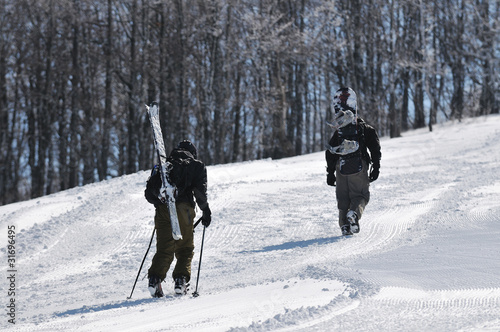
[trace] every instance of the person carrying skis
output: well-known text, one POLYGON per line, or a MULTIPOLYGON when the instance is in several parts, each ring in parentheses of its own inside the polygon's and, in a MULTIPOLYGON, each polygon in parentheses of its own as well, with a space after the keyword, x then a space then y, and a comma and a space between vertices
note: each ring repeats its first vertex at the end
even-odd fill
POLYGON ((197 151, 194 145, 187 139, 179 143, 177 147, 172 150, 168 159, 173 164, 173 168, 170 172, 170 177, 176 185, 178 192, 176 199, 176 206, 182 239, 173 240, 168 204, 155 204, 156 252, 153 258, 152 263, 148 271, 149 282, 148 287, 153 297, 163 297, 164 295, 161 285, 175 256, 177 260, 172 275, 175 282, 175 294, 186 294, 188 285, 191 275, 191 263, 194 252, 193 224, 195 216, 195 198, 198 206, 203 211, 202 224, 207 228, 211 222, 211 212, 207 200, 207 172, 204 163, 197 159, 197 151))
POLYGON ((357 115, 357 101, 356 94, 350 87, 344 87, 337 90, 334 96, 332 105, 335 111, 334 120, 329 124, 335 131, 329 142, 326 152, 327 172, 327 185, 336 186, 336 195, 339 212, 339 225, 343 235, 351 235, 360 231, 359 221, 370 198, 369 184, 378 178, 379 174, 381 155, 380 141, 375 129, 357 115), (371 171, 367 169, 371 163, 371 171))

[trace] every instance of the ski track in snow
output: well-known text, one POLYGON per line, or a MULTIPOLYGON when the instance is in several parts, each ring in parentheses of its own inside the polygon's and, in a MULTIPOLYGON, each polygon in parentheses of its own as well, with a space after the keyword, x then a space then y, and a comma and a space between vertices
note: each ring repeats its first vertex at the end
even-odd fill
MULTIPOLYGON (((491 116, 436 126, 433 133, 422 130, 406 133, 401 139, 382 139, 382 165, 380 178, 372 184, 371 199, 360 222, 361 232, 349 238, 341 237, 337 222, 335 189, 326 185, 324 152, 280 160, 264 160, 209 167, 209 200, 213 214, 213 223, 206 231, 198 298, 172 296, 173 284, 169 274, 163 286, 168 296, 163 299, 150 299, 144 278, 155 250, 154 240, 131 300, 127 299, 153 231, 154 209, 142 197, 148 172, 141 172, 28 201, 0 207, 0 229, 5 239, 8 225, 16 225, 16 261, 18 273, 16 294, 17 324, 11 327, 4 315, 0 328, 19 331, 329 331, 500 331, 500 247, 498 240, 500 231, 500 116, 491 116)), ((191 291, 195 288, 202 231, 196 228, 191 291)), ((6 246, 2 244, 0 256, 6 263, 6 246)), ((7 274, 7 263, 0 267, 7 274)), ((7 293, 4 281, 1 292, 7 293)))

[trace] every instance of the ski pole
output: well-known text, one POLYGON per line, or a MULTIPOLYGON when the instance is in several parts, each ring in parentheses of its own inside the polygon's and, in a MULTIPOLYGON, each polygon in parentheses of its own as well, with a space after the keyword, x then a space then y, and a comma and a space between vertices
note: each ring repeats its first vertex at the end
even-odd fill
POLYGON ((193 230, 194 232, 194 230, 197 226, 202 220, 202 217, 200 217, 194 225, 193 230))
POLYGON ((202 240, 200 252, 200 256, 198 269, 197 276, 195 292, 193 293, 193 297, 197 297, 199 296, 198 289, 198 284, 200 273, 201 263, 202 259, 203 247, 205 232, 206 226, 204 226, 203 229, 202 240))
POLYGON ((155 233, 155 229, 154 227, 153 231, 149 245, 145 255, 140 266, 138 273, 136 278, 130 295, 127 299, 131 299, 138 279, 143 266, 145 260, 150 249, 153 239, 155 233))

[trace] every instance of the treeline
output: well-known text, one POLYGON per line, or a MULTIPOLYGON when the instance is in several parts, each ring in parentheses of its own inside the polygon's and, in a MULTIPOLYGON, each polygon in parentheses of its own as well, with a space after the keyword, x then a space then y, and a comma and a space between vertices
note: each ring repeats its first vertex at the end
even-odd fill
POLYGON ((181 139, 190 139, 198 146, 200 158, 209 164, 224 163, 263 158, 279 158, 322 150, 332 132, 323 124, 331 115, 331 95, 339 86, 351 86, 358 94, 360 114, 377 128, 380 135, 399 136, 404 130, 434 125, 438 118, 453 119, 499 112, 499 24, 500 2, 492 0, 331 0, 155 0, 0 0, 0 205, 151 168, 154 161, 151 132, 144 105, 159 100, 166 147, 170 149, 181 139))

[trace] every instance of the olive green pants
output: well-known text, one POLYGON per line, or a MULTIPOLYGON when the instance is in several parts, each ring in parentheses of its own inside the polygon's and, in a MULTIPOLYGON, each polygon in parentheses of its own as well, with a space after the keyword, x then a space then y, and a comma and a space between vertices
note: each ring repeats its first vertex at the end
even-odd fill
POLYGON ((341 227, 348 223, 346 215, 349 210, 355 211, 359 219, 361 219, 363 213, 366 205, 368 204, 370 197, 369 186, 370 184, 368 174, 368 167, 365 161, 363 161, 363 168, 361 172, 350 175, 341 175, 340 170, 339 163, 337 163, 336 174, 336 191, 337 203, 339 211, 339 226, 341 227))
POLYGON ((156 235, 156 252, 153 258, 151 266, 148 272, 148 276, 155 276, 159 278, 163 281, 166 276, 175 255, 176 261, 172 276, 174 279, 180 277, 186 277, 186 281, 190 281, 191 271, 191 263, 194 252, 193 227, 193 222, 195 215, 194 207, 187 203, 176 203, 177 212, 182 236, 182 240, 174 240, 172 236, 172 231, 169 212, 167 205, 160 205, 156 207, 155 221, 156 235))

